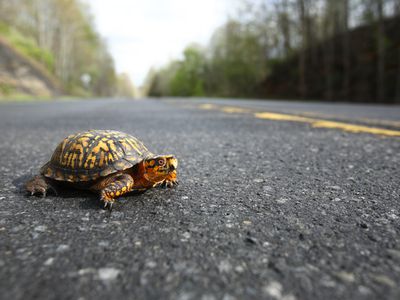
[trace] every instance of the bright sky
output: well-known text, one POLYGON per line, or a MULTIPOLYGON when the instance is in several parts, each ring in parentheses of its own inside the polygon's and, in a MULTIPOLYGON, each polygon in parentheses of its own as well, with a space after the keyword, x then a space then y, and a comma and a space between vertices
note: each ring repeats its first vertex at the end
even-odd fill
POLYGON ((237 1, 231 0, 111 0, 85 0, 90 6, 99 32, 107 41, 116 64, 117 71, 128 73, 136 86, 141 86, 151 66, 161 66, 173 58, 179 58, 184 48, 194 42, 206 45, 215 29, 224 23, 227 19, 228 14, 234 12, 232 7, 237 1))

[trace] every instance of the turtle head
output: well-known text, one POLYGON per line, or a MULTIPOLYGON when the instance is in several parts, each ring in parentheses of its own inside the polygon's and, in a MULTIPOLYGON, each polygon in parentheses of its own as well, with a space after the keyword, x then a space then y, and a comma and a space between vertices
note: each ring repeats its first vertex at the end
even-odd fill
POLYGON ((178 160, 172 155, 160 155, 162 156, 157 156, 146 159, 144 161, 145 176, 147 180, 155 183, 163 180, 171 173, 176 170, 178 164, 178 160))

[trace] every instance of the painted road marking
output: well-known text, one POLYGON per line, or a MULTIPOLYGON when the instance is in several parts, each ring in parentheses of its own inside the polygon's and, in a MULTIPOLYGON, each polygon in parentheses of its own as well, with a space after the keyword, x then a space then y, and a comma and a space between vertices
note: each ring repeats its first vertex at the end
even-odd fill
MULTIPOLYGON (((357 118, 354 120, 373 126, 385 126, 396 127, 400 128, 400 121, 387 120, 383 120, 371 118, 357 118)), ((346 122, 346 121, 343 117, 339 115, 322 113, 308 112, 302 111, 300 114, 303 116, 307 117, 323 119, 335 119, 339 121, 340 122, 346 122)))
POLYGON ((341 122, 301 117, 283 114, 269 113, 261 112, 263 113, 256 113, 254 114, 256 118, 273 120, 290 121, 306 123, 310 123, 312 127, 317 128, 325 128, 338 129, 349 132, 358 133, 366 133, 379 135, 392 136, 400 136, 400 131, 386 129, 359 125, 341 122))
POLYGON ((310 124, 313 128, 322 128, 337 129, 348 132, 357 133, 365 133, 378 135, 391 136, 400 136, 400 131, 368 126, 353 124, 344 122, 340 122, 316 118, 312 118, 299 116, 295 115, 267 112, 254 112, 253 110, 240 107, 227 106, 223 106, 211 104, 203 104, 198 106, 199 108, 207 110, 218 110, 227 113, 253 113, 253 116, 260 119, 264 119, 278 121, 284 121, 306 123, 310 124))

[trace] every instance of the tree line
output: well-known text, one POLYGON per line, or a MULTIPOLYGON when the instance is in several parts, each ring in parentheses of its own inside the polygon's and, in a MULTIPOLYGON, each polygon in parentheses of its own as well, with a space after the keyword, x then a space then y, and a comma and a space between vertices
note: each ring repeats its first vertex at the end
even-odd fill
POLYGON ((400 102, 400 4, 400 0, 297 0, 251 1, 245 1, 235 16, 230 18, 223 26, 215 31, 207 46, 190 45, 184 51, 181 59, 176 59, 160 69, 150 70, 145 86, 150 96, 196 96, 278 98, 316 99, 373 102, 400 102))
POLYGON ((21 44, 25 53, 41 63, 62 83, 65 94, 85 96, 93 95, 102 96, 113 96, 119 94, 126 96, 132 96, 133 88, 126 75, 120 75, 116 74, 113 60, 103 39, 95 29, 89 8, 79 0, 0 0, 0 32, 21 44))

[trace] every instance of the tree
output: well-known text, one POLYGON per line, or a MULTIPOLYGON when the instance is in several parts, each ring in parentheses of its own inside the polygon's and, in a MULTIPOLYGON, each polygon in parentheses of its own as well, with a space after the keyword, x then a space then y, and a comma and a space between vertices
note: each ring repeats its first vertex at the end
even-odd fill
POLYGON ((170 83, 170 88, 172 96, 203 96, 205 92, 204 91, 204 67, 205 61, 202 52, 198 46, 190 46, 184 50, 184 57, 183 61, 179 62, 179 66, 176 71, 170 83))
POLYGON ((282 36, 283 42, 283 51, 285 56, 288 57, 291 52, 292 48, 292 34, 291 29, 290 6, 290 1, 288 0, 282 0, 284 1, 279 1, 275 3, 275 8, 277 12, 277 24, 280 31, 280 35, 282 36))
POLYGON ((264 46, 260 41, 260 33, 253 30, 254 27, 231 20, 217 32, 214 36, 211 47, 211 58, 210 63, 213 67, 212 68, 213 73, 211 77, 219 79, 217 83, 219 85, 213 87, 217 95, 224 96, 248 96, 254 94, 256 86, 261 80, 264 74, 266 66, 266 55, 264 46))
POLYGON ((377 97, 379 102, 383 102, 385 98, 385 37, 383 7, 384 3, 382 2, 385 0, 375 0, 376 9, 378 17, 377 34, 377 42, 378 54, 377 67, 378 71, 377 78, 377 97))
POLYGON ((34 40, 38 46, 51 54, 50 64, 48 57, 40 57, 41 63, 46 63, 52 73, 62 81, 65 89, 68 93, 84 95, 94 94, 102 96, 110 96, 115 92, 117 83, 113 60, 108 51, 107 46, 96 31, 88 6, 83 4, 78 0, 16 0, 10 1, 0 0, 0 20, 12 29, 16 30, 28 40, 34 40), (92 80, 89 87, 84 87, 80 77, 84 74, 90 74, 92 80))
POLYGON ((301 40, 299 52, 299 63, 298 67, 299 77, 299 94, 301 98, 305 97, 307 92, 306 79, 306 50, 309 45, 309 24, 307 20, 308 18, 306 6, 307 0, 297 0, 297 3, 299 14, 300 32, 301 40))
POLYGON ((345 100, 348 100, 350 89, 350 74, 351 70, 350 51, 350 45, 349 22, 349 12, 350 14, 349 0, 342 0, 343 12, 343 35, 342 42, 343 54, 342 58, 343 62, 343 74, 342 91, 342 95, 345 100))

